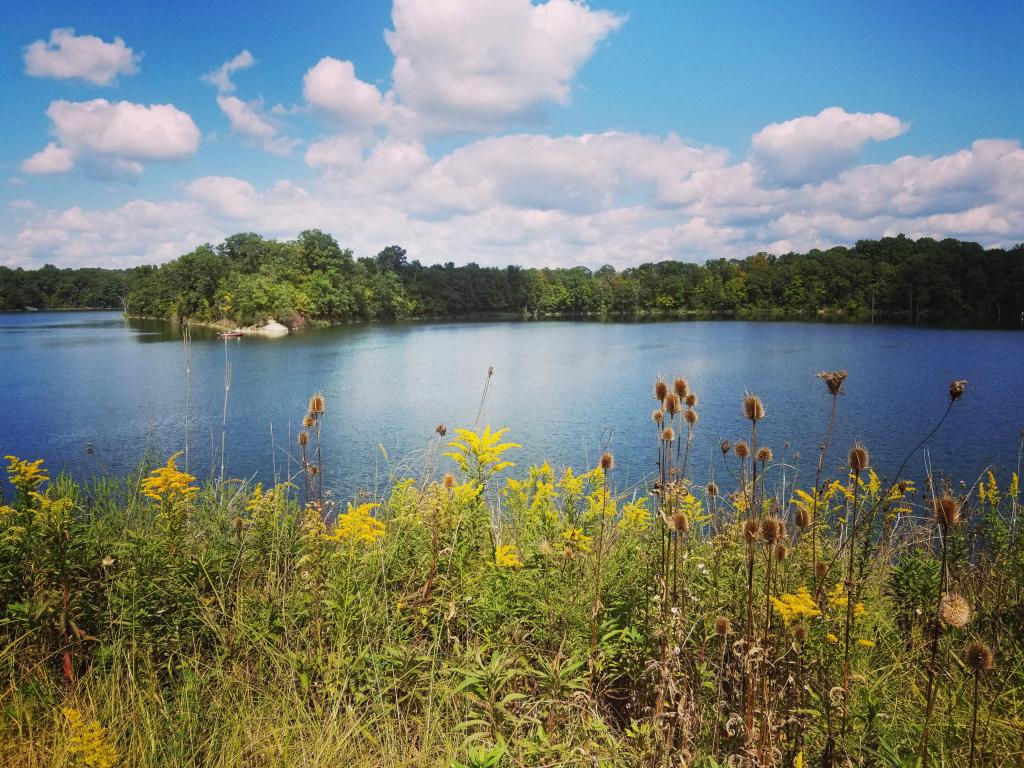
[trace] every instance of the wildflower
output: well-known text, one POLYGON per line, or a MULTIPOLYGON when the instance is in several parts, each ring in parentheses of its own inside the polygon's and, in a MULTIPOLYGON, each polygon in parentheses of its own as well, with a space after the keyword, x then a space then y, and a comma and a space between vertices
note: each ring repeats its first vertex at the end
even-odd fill
POLYGON ((685 378, 677 377, 673 383, 673 388, 675 392, 681 399, 689 397, 690 393, 688 383, 685 378))
POLYGON ((38 459, 34 461, 26 461, 12 455, 7 455, 8 466, 7 472, 10 483, 17 489, 23 501, 27 500, 31 494, 37 490, 42 483, 46 482, 49 478, 47 471, 42 468, 43 459, 38 459))
POLYGON ((583 552, 590 552, 590 545, 592 537, 585 535, 582 529, 578 527, 571 527, 562 532, 561 537, 567 547, 583 552))
POLYGON ((69 742, 69 751, 78 758, 81 764, 93 768, 112 768, 118 759, 117 751, 109 741, 105 730, 96 719, 86 720, 79 710, 65 707, 62 711, 68 723, 70 733, 69 742))
POLYGON ((744 398, 743 403, 743 408, 744 418, 753 422, 763 419, 766 412, 763 403, 757 395, 747 393, 744 398))
POLYGON ((871 649, 875 647, 875 641, 868 639, 861 638, 856 641, 858 646, 871 649))
POLYGON ((349 502, 346 512, 338 517, 333 531, 325 536, 326 540, 335 541, 346 540, 356 542, 373 543, 382 538, 385 532, 385 526, 383 522, 371 516, 370 512, 381 505, 374 503, 366 503, 355 507, 349 502))
MULTIPOLYGON (((848 597, 845 590, 845 585, 842 583, 837 583, 833 589, 828 594, 828 603, 831 608, 845 608, 848 603, 848 597)), ((864 614, 865 608, 863 602, 858 602, 854 604, 853 617, 859 617, 864 614)))
POLYGON ((619 528, 623 530, 628 530, 643 531, 650 527, 651 523, 651 517, 646 505, 647 499, 645 496, 635 501, 625 504, 622 508, 622 516, 619 523, 619 528))
POLYGON ((990 646, 982 640, 973 640, 966 646, 964 654, 964 660, 967 667, 975 672, 981 672, 988 671, 994 668, 995 664, 994 654, 990 646))
POLYGON ((449 442, 449 447, 454 449, 444 455, 455 460, 463 472, 471 473, 478 479, 483 480, 507 468, 514 467, 513 463, 501 458, 506 451, 523 446, 512 442, 501 442, 501 438, 509 430, 505 428, 493 432, 488 424, 480 434, 467 429, 455 429, 458 439, 449 442))
POLYGON ((797 620, 820 616, 821 612, 808 590, 805 586, 800 586, 795 593, 782 595, 778 598, 772 597, 771 601, 776 611, 787 625, 797 620))
POLYGON ((668 387, 667 383, 660 375, 654 386, 654 399, 660 402, 663 401, 668 393, 668 387))
POLYGON ((672 442, 675 438, 675 433, 673 427, 666 427, 662 432, 661 438, 665 442, 672 442))
POLYGON ((968 382, 965 380, 956 380, 951 382, 949 388, 949 396, 952 403, 960 399, 964 393, 966 386, 968 382))
POLYGON ((524 564, 520 557, 515 545, 501 545, 495 548, 495 565, 500 568, 509 568, 518 569, 522 568, 524 564))
POLYGON ((867 449, 860 443, 856 443, 849 453, 848 460, 851 472, 855 473, 859 473, 868 468, 869 462, 869 455, 867 449))
POLYGON ((955 628, 962 628, 969 623, 971 616, 971 607, 965 598, 957 593, 948 593, 941 598, 939 609, 939 618, 945 625, 955 628))
POLYGON ((660 427, 663 423, 664 419, 664 411, 659 408, 652 412, 651 418, 654 423, 660 427))
POLYGON ((155 469, 141 484, 142 490, 145 496, 156 501, 168 504, 189 500, 199 490, 192 484, 197 480, 194 476, 179 470, 176 465, 177 458, 182 454, 178 452, 169 457, 165 466, 155 469))
POLYGON ((325 401, 322 393, 316 393, 311 397, 309 407, 310 413, 318 416, 324 413, 325 407, 325 401))
POLYGON ((848 375, 846 370, 839 371, 821 372, 817 374, 818 378, 824 381, 831 395, 835 397, 843 393, 842 390, 843 385, 848 375))
POLYGON ((835 634, 830 632, 826 634, 826 640, 831 644, 839 644, 839 638, 835 634))

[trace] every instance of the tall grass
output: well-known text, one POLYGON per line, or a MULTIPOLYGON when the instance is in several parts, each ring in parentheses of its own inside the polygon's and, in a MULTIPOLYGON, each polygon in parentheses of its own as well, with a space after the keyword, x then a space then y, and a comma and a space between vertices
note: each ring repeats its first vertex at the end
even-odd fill
MULTIPOLYGON (((41 463, 7 457, 13 497, 0 506, 0 765, 11 766, 663 766, 1019 765, 1024 758, 1024 597, 1017 475, 948 487, 929 475, 919 495, 908 477, 878 478, 857 446, 850 451, 849 471, 835 481, 822 477, 823 457, 812 490, 764 482, 776 459, 756 429, 772 413, 756 396, 737 397, 737 410, 750 421, 749 442, 723 443, 715 476, 733 478, 732 488, 687 473, 690 444, 700 435, 696 396, 682 378, 657 385, 651 452, 659 471, 650 487, 618 487, 610 453, 594 468, 514 467, 517 446, 500 430, 437 430, 423 477, 396 478, 378 498, 364 493, 343 508, 325 492, 319 437, 331 427, 329 402, 315 394, 298 440, 299 474, 269 489, 229 478, 202 487, 174 458, 133 478, 99 479, 85 486, 47 473, 41 463), (445 440, 451 472, 442 478, 434 450, 445 440)), ((825 377, 821 408, 831 438, 843 376, 825 377)))

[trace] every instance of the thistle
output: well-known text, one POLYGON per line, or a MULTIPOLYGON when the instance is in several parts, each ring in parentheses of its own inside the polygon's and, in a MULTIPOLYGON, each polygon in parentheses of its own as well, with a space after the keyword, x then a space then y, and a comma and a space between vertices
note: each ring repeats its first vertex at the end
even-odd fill
POLYGON ((965 380, 956 380, 951 382, 949 388, 949 397, 951 402, 955 402, 963 396, 968 382, 965 380))
POLYGON ((654 399, 660 402, 664 401, 665 398, 668 393, 668 386, 665 380, 659 376, 654 387, 654 399))
POLYGON ((679 398, 683 399, 689 397, 690 395, 688 382, 683 377, 676 377, 673 383, 673 389, 679 398))

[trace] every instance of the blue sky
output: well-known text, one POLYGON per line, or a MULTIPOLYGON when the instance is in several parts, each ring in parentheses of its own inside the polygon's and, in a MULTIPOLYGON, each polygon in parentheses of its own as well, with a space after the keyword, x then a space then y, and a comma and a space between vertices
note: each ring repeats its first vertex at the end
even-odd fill
POLYGON ((834 245, 899 232, 1010 245, 1024 240, 1024 57, 1020 49, 1024 12, 1018 3, 859 3, 597 2, 498 0, 355 2, 233 3, 15 2, 0 10, 0 91, 6 119, 0 122, 0 264, 117 266, 162 261, 202 243, 243 229, 283 238, 317 225, 363 256, 398 242, 423 262, 625 265, 663 258, 692 260, 834 245), (203 78, 232 60, 242 64, 219 78, 203 78))

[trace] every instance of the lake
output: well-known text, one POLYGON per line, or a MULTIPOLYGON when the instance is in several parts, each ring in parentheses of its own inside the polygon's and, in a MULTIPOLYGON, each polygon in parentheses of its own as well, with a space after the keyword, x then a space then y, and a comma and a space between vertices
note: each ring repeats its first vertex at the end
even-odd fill
MULTIPOLYGON (((826 469, 838 476, 853 440, 863 440, 880 475, 892 474, 908 450, 935 425, 946 406, 949 381, 969 379, 968 392, 927 447, 935 469, 969 481, 993 465, 1003 483, 1016 465, 1024 416, 1024 333, 948 330, 888 326, 714 321, 637 323, 545 322, 434 322, 338 326, 275 339, 220 340, 208 329, 193 329, 191 349, 190 470, 203 478, 218 473, 226 362, 230 367, 225 462, 229 476, 267 481, 295 469, 293 444, 310 395, 320 389, 326 396, 323 448, 326 482, 340 496, 383 485, 391 472, 418 474, 433 452, 439 472, 452 468, 449 459, 437 458, 435 426, 472 426, 484 400, 480 424, 511 427, 508 437, 525 446, 511 457, 521 468, 547 458, 555 465, 592 466, 606 445, 615 453, 619 485, 637 483, 654 470, 653 385, 656 375, 684 375, 700 398, 691 465, 702 483, 711 469, 724 478, 718 442, 749 435, 740 402, 746 390, 760 394, 768 413, 759 430, 760 440, 811 484, 831 402, 817 371, 844 368, 850 372, 826 469)), ((159 461, 184 446, 186 379, 181 331, 171 323, 123 319, 117 312, 0 313, 0 453, 41 458, 78 476, 134 471, 147 450, 159 461)), ((925 459, 919 452, 903 474, 921 478, 925 459)))

